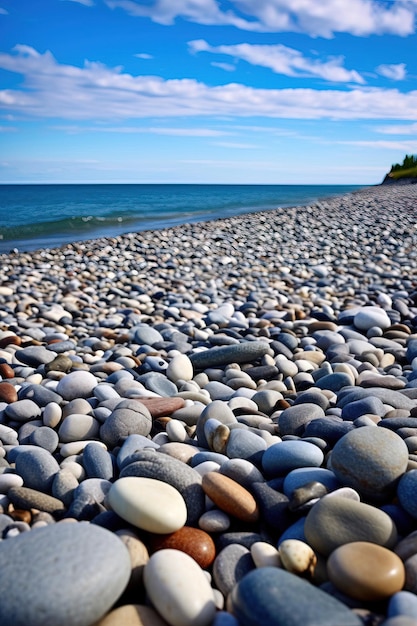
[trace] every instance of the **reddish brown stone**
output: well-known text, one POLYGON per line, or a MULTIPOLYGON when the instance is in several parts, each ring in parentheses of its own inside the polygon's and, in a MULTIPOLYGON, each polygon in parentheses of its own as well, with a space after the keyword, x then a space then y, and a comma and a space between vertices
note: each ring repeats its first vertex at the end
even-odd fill
POLYGON ((148 408, 153 418, 157 418, 171 415, 175 411, 181 408, 185 405, 184 399, 175 397, 173 398, 138 398, 139 401, 148 408))
POLYGON ((215 544, 209 534, 202 530, 190 527, 184 526, 176 532, 164 535, 153 535, 150 541, 152 550, 155 551, 163 549, 175 549, 184 552, 190 556, 204 569, 209 567, 214 561, 216 554, 215 544))
POLYGON ((8 513, 9 516, 13 518, 13 520, 18 521, 26 522, 26 523, 30 524, 32 520, 32 514, 30 510, 15 509, 8 513))
POLYGON ((251 493, 235 481, 228 477, 217 472, 207 472, 202 479, 202 488, 209 497, 220 509, 244 522, 253 523, 259 520, 259 512, 257 504, 251 493))
POLYGON ((13 369, 9 364, 5 363, 0 363, 0 375, 3 379, 7 379, 14 378, 15 374, 13 369))
POLYGON ((0 349, 7 347, 9 345, 15 345, 20 346, 21 344, 21 338, 15 335, 9 335, 0 339, 0 349))
POLYGON ((0 400, 9 404, 17 401, 18 397, 17 392, 15 388, 11 383, 5 382, 0 382, 0 400))

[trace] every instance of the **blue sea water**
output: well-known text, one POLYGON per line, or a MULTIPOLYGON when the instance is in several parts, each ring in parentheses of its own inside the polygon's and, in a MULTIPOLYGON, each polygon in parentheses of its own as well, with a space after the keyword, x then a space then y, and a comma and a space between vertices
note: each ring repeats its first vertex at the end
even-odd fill
POLYGON ((16 248, 21 251, 29 251, 42 248, 52 248, 71 242, 146 230, 155 230, 192 222, 201 222, 281 207, 300 206, 325 198, 344 194, 357 190, 360 186, 348 185, 257 185, 143 184, 70 184, 38 185, 28 184, 24 185, 0 185, 0 253, 7 253, 16 248))

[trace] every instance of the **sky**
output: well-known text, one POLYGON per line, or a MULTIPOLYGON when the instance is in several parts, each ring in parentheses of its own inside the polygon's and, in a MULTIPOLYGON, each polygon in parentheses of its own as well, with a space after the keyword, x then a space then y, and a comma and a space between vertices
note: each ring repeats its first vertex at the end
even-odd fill
POLYGON ((210 183, 239 184, 378 184, 394 162, 401 162, 406 154, 417 154, 417 0, 0 0, 0 183, 210 183))

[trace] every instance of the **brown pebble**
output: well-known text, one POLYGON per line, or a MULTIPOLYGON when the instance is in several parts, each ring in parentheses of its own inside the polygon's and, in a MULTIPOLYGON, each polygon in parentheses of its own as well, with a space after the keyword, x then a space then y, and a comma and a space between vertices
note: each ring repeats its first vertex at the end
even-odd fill
POLYGON ((18 395, 15 387, 11 383, 5 382, 0 382, 0 401, 5 402, 9 404, 18 401, 18 395))
POLYGON ((137 398, 143 405, 147 407, 153 418, 157 418, 171 415, 175 411, 184 407, 185 401, 181 398, 177 398, 137 398))
POLYGON ((329 579, 340 591, 357 600, 372 601, 382 600, 388 598, 403 588, 405 581, 405 568, 400 558, 393 552, 384 547, 372 543, 359 541, 345 544, 335 549, 331 554, 327 562, 327 568, 329 579))
POLYGON ((216 554, 216 550, 215 545, 210 535, 202 530, 186 526, 184 526, 176 532, 164 535, 153 535, 150 540, 151 546, 153 551, 164 549, 175 549, 184 552, 190 556, 204 569, 208 568, 214 561, 216 554))
POLYGON ((15 374, 14 370, 13 369, 9 364, 5 363, 0 363, 0 375, 3 379, 7 379, 14 378, 15 374))
POLYGON ((220 509, 244 522, 252 523, 258 521, 259 517, 259 512, 257 504, 251 493, 235 481, 228 477, 217 472, 207 472, 202 479, 202 488, 209 497, 220 509))
POLYGON ((21 341, 20 337, 19 337, 15 335, 9 335, 0 339, 0 349, 6 348, 9 345, 13 345, 20 346, 22 342, 21 341))
POLYGON ((32 520, 32 512, 28 510, 16 509, 15 509, 11 511, 7 514, 14 520, 17 521, 21 521, 26 523, 31 524, 32 520))

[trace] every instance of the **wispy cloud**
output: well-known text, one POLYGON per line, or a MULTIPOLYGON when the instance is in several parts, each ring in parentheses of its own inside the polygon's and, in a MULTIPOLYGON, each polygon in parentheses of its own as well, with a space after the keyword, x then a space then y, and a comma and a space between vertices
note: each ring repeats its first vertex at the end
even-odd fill
POLYGON ((406 76, 406 63, 401 63, 399 64, 384 64, 377 67, 376 70, 379 74, 387 78, 392 80, 399 81, 404 80, 406 76))
POLYGON ((385 3, 374 0, 294 0, 235 0, 229 0, 230 9, 222 10, 221 3, 214 0, 175 0, 175 2, 168 0, 104 0, 110 8, 120 8, 135 16, 147 17, 157 23, 171 25, 179 17, 195 23, 210 25, 225 25, 234 26, 242 30, 264 32, 300 32, 315 36, 330 38, 337 32, 343 32, 358 36, 367 36, 373 34, 391 34, 406 36, 414 32, 415 27, 416 3, 403 0, 385 3))
POLYGON ((217 67, 226 71, 231 72, 236 70, 236 66, 232 64, 220 62, 212 62, 211 65, 215 67, 217 67))
POLYGON ((81 4, 85 6, 94 6, 94 0, 60 0, 63 1, 69 1, 81 4))
POLYGON ((276 45, 254 45, 246 43, 231 45, 212 46, 203 40, 189 41, 189 47, 192 53, 206 52, 231 56, 235 59, 243 60, 255 66, 267 67, 275 73, 293 77, 317 77, 332 82, 351 82, 365 84, 364 80, 356 70, 348 70, 343 67, 344 57, 338 57, 323 61, 306 57, 299 51, 280 44, 276 45))
POLYGON ((149 60, 154 58, 153 56, 147 53, 138 53, 134 55, 135 57, 146 60, 149 60))
POLYGON ((95 126, 73 125, 53 125, 51 129, 63 131, 69 134, 79 134, 88 132, 103 133, 126 134, 151 134, 169 136, 194 137, 206 137, 211 138, 216 137, 220 137, 235 134, 232 132, 214 129, 204 128, 145 127, 123 126, 95 126))
POLYGON ((24 79, 23 87, 0 91, 0 109, 15 115, 56 119, 58 111, 61 119, 70 120, 100 120, 114 124, 129 119, 165 117, 216 116, 228 116, 232 119, 246 117, 255 117, 305 119, 328 119, 351 120, 366 119, 405 120, 414 121, 417 108, 417 91, 402 93, 395 89, 374 89, 359 87, 341 90, 333 89, 259 89, 236 83, 231 83, 213 87, 192 79, 174 79, 168 80, 155 76, 136 76, 123 72, 121 68, 111 68, 99 63, 85 62, 83 67, 59 64, 50 52, 40 53, 28 46, 20 45, 15 48, 14 54, 0 54, 0 68, 23 75, 24 79))
POLYGON ((383 126, 376 128, 377 132, 384 134, 391 135, 417 135, 417 123, 412 124, 408 124, 383 126))
POLYGON ((0 8, 0 15, 7 15, 9 14, 7 10, 1 7, 0 8))
POLYGON ((409 141, 405 140, 404 141, 370 140, 359 140, 355 141, 339 141, 338 143, 345 145, 350 145, 369 148, 375 149, 375 148, 379 149, 396 150, 408 153, 408 152, 415 153, 417 152, 417 140, 413 140, 409 141))

